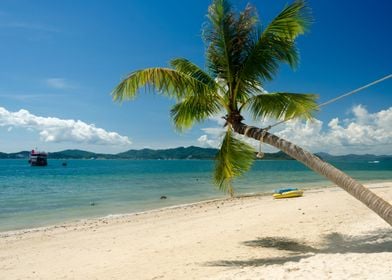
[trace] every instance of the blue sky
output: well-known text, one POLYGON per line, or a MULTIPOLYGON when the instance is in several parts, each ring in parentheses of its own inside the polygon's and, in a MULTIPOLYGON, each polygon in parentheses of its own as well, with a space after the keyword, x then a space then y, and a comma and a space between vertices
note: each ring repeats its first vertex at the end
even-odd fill
MULTIPOLYGON (((49 151, 75 148, 111 153, 146 147, 160 148, 195 145, 202 146, 216 146, 220 142, 216 129, 218 123, 212 119, 183 134, 175 132, 169 118, 169 110, 173 102, 160 96, 141 95, 133 102, 118 104, 112 101, 110 92, 120 79, 133 70, 155 66, 167 66, 171 58, 184 57, 204 66, 204 47, 201 37, 201 29, 210 0, 181 1, 136 0, 128 1, 43 1, 1 0, 0 8, 0 151, 14 152, 35 147, 49 151)), ((299 38, 298 44, 301 54, 301 64, 295 72, 283 65, 275 80, 265 86, 267 91, 307 92, 319 94, 321 102, 392 73, 392 44, 390 12, 392 8, 392 2, 386 0, 336 1, 314 1, 308 1, 313 12, 314 22, 309 33, 299 38)), ((392 79, 324 108, 313 123, 293 123, 277 128, 274 132, 314 151, 323 151, 339 154, 352 152, 361 153, 392 154, 392 79)), ((246 1, 233 0, 232 4, 240 10, 249 2, 255 5, 263 22, 267 23, 289 2, 280 0, 246 1)))

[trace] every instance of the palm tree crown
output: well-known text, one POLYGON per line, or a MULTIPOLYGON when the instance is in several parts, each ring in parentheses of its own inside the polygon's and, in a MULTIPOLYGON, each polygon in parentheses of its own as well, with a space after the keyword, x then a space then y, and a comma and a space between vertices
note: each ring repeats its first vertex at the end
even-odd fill
POLYGON ((295 39, 306 31, 310 23, 309 11, 304 1, 299 0, 289 5, 263 29, 255 9, 249 4, 241 13, 236 13, 227 0, 214 0, 208 10, 208 20, 203 30, 203 36, 206 46, 206 69, 204 70, 185 58, 174 58, 170 63, 171 68, 151 68, 135 71, 128 75, 113 91, 113 98, 118 101, 134 98, 139 90, 143 88, 151 92, 157 92, 173 98, 177 101, 171 110, 171 115, 176 128, 181 131, 190 127, 196 122, 201 122, 220 113, 226 120, 226 133, 216 159, 215 174, 215 181, 222 190, 233 194, 232 179, 242 174, 249 169, 254 159, 254 149, 235 137, 232 126, 241 122, 245 112, 257 119, 272 117, 277 119, 304 118, 311 118, 313 111, 317 108, 316 95, 279 92, 266 94, 262 89, 266 83, 274 78, 281 63, 286 63, 294 69, 297 65, 299 59, 295 39))
POLYGON ((245 111, 256 119, 268 117, 284 120, 301 117, 309 119, 317 108, 316 96, 312 94, 299 94, 280 92, 266 94, 263 90, 264 84, 275 77, 281 63, 286 63, 294 69, 298 63, 298 54, 295 44, 295 39, 306 31, 311 20, 304 0, 297 0, 286 8, 263 29, 255 10, 250 4, 241 12, 237 14, 227 0, 213 0, 208 12, 208 22, 205 26, 203 33, 206 46, 206 71, 184 58, 178 58, 171 61, 171 68, 150 68, 136 71, 127 76, 112 92, 114 99, 118 101, 134 98, 138 91, 143 88, 151 92, 157 92, 173 98, 178 102, 171 108, 171 115, 176 128, 181 131, 190 127, 196 122, 201 122, 220 113, 226 121, 226 131, 219 151, 216 157, 215 174, 214 178, 219 188, 233 195, 232 179, 241 175, 249 169, 253 162, 255 153, 253 148, 234 137, 240 134, 257 140, 261 140, 281 150, 332 181, 369 207, 392 226, 392 205, 344 173, 298 146, 263 130, 242 123, 245 111))

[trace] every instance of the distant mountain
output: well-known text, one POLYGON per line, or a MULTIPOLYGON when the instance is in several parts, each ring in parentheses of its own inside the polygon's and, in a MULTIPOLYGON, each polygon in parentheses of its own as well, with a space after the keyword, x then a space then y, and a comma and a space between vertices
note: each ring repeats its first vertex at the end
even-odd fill
POLYGON ((387 159, 392 159, 392 155, 374 155, 370 154, 360 155, 352 154, 336 156, 331 155, 327 153, 321 153, 323 152, 315 154, 318 156, 322 159, 326 161, 379 161, 387 159))
MULTIPOLYGON (((49 153, 48 156, 49 159, 126 159, 141 160, 152 159, 159 160, 182 159, 214 159, 218 151, 217 149, 209 148, 204 148, 192 146, 188 147, 180 147, 176 148, 155 150, 151 149, 131 150, 116 154, 103 154, 80 150, 66 150, 57 152, 49 153)), ((360 155, 353 155, 353 154, 341 156, 333 156, 326 153, 316 153, 317 156, 327 161, 379 161, 387 159, 392 159, 392 156, 360 155)), ((17 153, 0 153, 0 159, 27 159, 29 155, 29 151, 24 151, 17 153)), ((276 153, 266 153, 262 159, 263 160, 293 160, 291 157, 280 151, 276 153)))
POLYGON ((91 152, 80 150, 66 150, 57 152, 50 153, 48 154, 48 158, 57 159, 86 159, 97 158, 99 154, 98 154, 91 152))
POLYGON ((263 158, 261 159, 264 160, 294 160, 293 158, 281 151, 280 151, 276 153, 265 153, 263 158))
MULTIPOLYGON (((80 150, 67 150, 56 152, 48 153, 48 159, 130 159, 139 160, 154 159, 159 160, 182 159, 214 159, 218 151, 217 149, 209 148, 204 148, 193 146, 188 147, 180 147, 176 148, 155 150, 151 149, 131 150, 116 154, 103 154, 80 150)), ((30 152, 24 151, 17 153, 0 153, 0 159, 27 159, 30 152)), ((266 153, 263 159, 270 160, 290 160, 292 158, 282 152, 276 153, 266 153)))
POLYGON ((27 159, 29 157, 29 153, 31 152, 25 151, 20 151, 22 152, 14 153, 1 153, 0 151, 0 159, 27 159))
POLYGON ((182 147, 169 149, 151 150, 153 149, 132 150, 122 153, 116 154, 117 158, 126 159, 210 159, 214 158, 218 150, 211 148, 203 148, 192 146, 188 147, 182 147))

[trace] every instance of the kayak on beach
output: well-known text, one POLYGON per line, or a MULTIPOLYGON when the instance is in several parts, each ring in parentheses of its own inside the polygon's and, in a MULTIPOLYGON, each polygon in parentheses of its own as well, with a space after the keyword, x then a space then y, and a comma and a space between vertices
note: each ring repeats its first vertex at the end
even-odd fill
POLYGON ((275 192, 273 195, 274 198, 276 199, 287 198, 298 197, 302 196, 304 191, 296 188, 283 188, 285 189, 281 189, 275 190, 275 192))

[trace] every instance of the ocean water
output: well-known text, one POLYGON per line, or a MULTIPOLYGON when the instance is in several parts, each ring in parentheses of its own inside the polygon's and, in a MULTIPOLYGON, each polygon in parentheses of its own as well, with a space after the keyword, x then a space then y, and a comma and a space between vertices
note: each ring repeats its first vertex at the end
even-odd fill
MULTIPOLYGON (((226 196, 213 185, 212 180, 213 161, 205 160, 172 160, 168 161, 150 160, 68 160, 66 167, 62 166, 63 160, 49 160, 48 167, 30 167, 26 160, 0 160, 0 231, 4 231, 42 226, 87 218, 142 211, 180 204, 222 197, 226 196), (160 196, 165 196, 168 198, 161 201, 160 196)), ((234 182, 236 193, 253 193, 270 192, 277 188, 289 186, 307 188, 331 185, 331 183, 296 161, 257 161, 250 172, 234 182)), ((362 182, 392 180, 392 160, 386 160, 379 163, 357 162, 333 162, 331 163, 362 182)))

